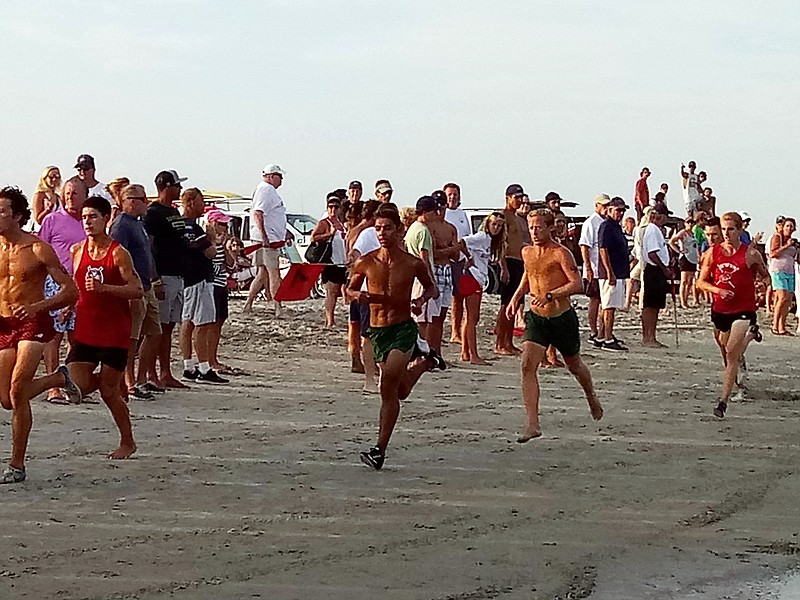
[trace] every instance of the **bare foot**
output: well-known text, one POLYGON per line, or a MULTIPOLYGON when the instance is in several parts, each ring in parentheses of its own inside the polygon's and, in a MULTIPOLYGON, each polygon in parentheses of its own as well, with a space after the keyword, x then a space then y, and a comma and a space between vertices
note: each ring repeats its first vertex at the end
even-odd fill
POLYGON ((377 385, 373 386, 369 386, 366 383, 362 389, 362 392, 368 394, 380 394, 379 389, 377 385))
POLYGON ((495 348, 495 354, 503 356, 514 356, 522 354, 521 350, 512 345, 513 346, 501 348, 495 348))
POLYGON ((177 380, 173 376, 169 375, 169 376, 161 378, 160 383, 161 387, 167 388, 180 389, 188 389, 188 386, 177 380))
POLYGON ((470 364, 475 365, 483 366, 490 365, 488 361, 483 359, 478 356, 474 356, 476 357, 472 357, 469 361, 470 364))
POLYGON ((598 400, 595 398, 589 400, 590 411, 592 416, 593 420, 597 421, 601 420, 604 414, 603 408, 598 400))
POLYGON ((655 340, 654 341, 642 342, 642 346, 648 348, 656 348, 660 349, 663 348, 667 348, 667 346, 655 340))
POLYGON ((253 313, 253 309, 252 305, 246 305, 242 308, 241 313, 244 314, 251 314, 253 313))
POLYGON ((529 425, 526 429, 524 433, 518 437, 516 441, 521 444, 525 443, 531 440, 542 436, 542 432, 539 426, 531 426, 529 425))
POLYGON ((125 445, 121 444, 117 449, 108 456, 108 458, 116 460, 122 459, 126 459, 133 455, 137 449, 136 444, 130 445, 125 445))
POLYGON ((452 338, 448 341, 452 344, 462 344, 462 340, 460 338, 450 337, 452 338))
POLYGON ((564 368, 565 364, 558 360, 552 361, 548 361, 546 360, 542 362, 541 366, 544 368, 564 368))

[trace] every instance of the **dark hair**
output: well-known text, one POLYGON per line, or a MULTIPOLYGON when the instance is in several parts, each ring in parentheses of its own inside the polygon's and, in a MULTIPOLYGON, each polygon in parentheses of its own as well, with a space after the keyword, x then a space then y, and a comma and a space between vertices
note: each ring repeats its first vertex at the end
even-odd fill
POLYGON ((7 186, 0 189, 0 198, 4 198, 8 200, 11 209, 12 215, 19 223, 20 227, 24 227, 30 219, 31 215, 28 199, 18 187, 12 186, 7 186))
POLYGON ((342 188, 338 188, 329 194, 330 197, 330 195, 334 195, 340 199, 340 201, 344 201, 347 197, 347 190, 342 188))
POLYGON ((664 193, 659 191, 655 195, 653 199, 656 203, 657 203, 661 202, 662 203, 666 202, 664 193))
POLYGON ((661 184, 660 187, 662 189, 666 187, 667 189, 669 188, 669 184, 665 182, 661 184))
POLYGON ((442 188, 442 190, 446 190, 449 188, 453 188, 457 189, 460 193, 460 188, 458 184, 451 182, 447 182, 442 188))
POLYGON ((375 212, 375 219, 382 218, 388 219, 394 223, 398 228, 402 227, 402 223, 397 206, 392 203, 382 203, 375 212))
POLYGON ((368 220, 374 218, 376 210, 380 207, 382 203, 377 200, 369 200, 363 205, 362 212, 362 219, 368 220))
POLYGON ((106 198, 99 196, 91 196, 83 203, 83 208, 88 208, 96 210, 104 217, 111 216, 111 204, 106 198))
POLYGON ((715 216, 716 217, 711 217, 705 220, 705 227, 721 227, 721 225, 720 218, 715 216))

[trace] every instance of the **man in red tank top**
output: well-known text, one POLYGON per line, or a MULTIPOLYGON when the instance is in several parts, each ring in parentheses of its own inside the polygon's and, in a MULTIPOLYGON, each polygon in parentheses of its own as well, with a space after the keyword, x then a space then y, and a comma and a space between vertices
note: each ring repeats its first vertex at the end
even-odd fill
POLYGON ((88 239, 74 246, 71 250, 74 267, 74 275, 79 291, 74 338, 67 360, 70 375, 85 395, 99 389, 102 398, 111 412, 120 432, 120 446, 108 456, 113 459, 129 458, 136 450, 128 408, 122 397, 120 386, 127 362, 131 328, 129 300, 142 298, 144 290, 134 269, 130 253, 106 234, 111 214, 111 205, 105 198, 91 196, 82 207, 82 222, 88 239), (98 365, 102 366, 99 373, 94 373, 98 365))
POLYGON ((714 411, 715 416, 723 418, 748 344, 752 340, 760 341, 756 312, 755 275, 766 281, 770 279, 761 254, 750 245, 742 244, 740 238, 743 227, 741 216, 734 212, 727 212, 720 219, 723 242, 714 245, 703 255, 700 274, 697 284, 699 289, 712 295, 711 319, 715 327, 715 337, 723 353, 724 370, 721 397, 714 411))

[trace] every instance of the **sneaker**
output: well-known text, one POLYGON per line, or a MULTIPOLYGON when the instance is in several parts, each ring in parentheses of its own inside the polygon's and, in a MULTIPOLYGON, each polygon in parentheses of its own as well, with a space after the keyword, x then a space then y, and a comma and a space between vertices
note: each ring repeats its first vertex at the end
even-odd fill
POLYGON ((367 451, 360 453, 360 461, 376 470, 380 470, 382 468, 385 458, 384 454, 379 447, 375 446, 367 451))
POLYGON ((595 337, 590 340, 593 344, 594 348, 598 348, 599 349, 603 348, 603 347, 606 342, 606 340, 600 339, 595 336, 595 337))
POLYGON ((594 343, 597 337, 597 334, 593 333, 590 333, 588 340, 589 342, 594 343))
POLYGON ((137 387, 144 391, 155 394, 162 394, 166 393, 166 389, 163 388, 149 381, 148 381, 143 384, 137 385, 137 387))
POLYGON ((727 407, 727 403, 720 401, 716 407, 713 412, 714 416, 720 418, 724 418, 727 407))
POLYGON ((153 393, 148 391, 143 388, 143 386, 136 385, 131 389, 129 391, 129 397, 140 400, 154 400, 155 396, 153 393))
POLYGON ((442 371, 446 369, 446 363, 442 356, 437 352, 433 349, 429 349, 429 351, 423 356, 427 359, 433 361, 433 368, 437 368, 442 371))
MULTIPOLYGON (((750 325, 749 332, 751 333, 753 341, 758 343, 762 342, 763 338, 759 328, 758 324, 750 325)), ((798 334, 800 334, 800 325, 798 325, 798 334)))
POLYGON ((57 370, 57 371, 63 375, 65 379, 65 383, 62 389, 68 401, 73 404, 79 404, 82 400, 82 395, 81 391, 75 383, 70 378, 68 369, 66 365, 60 365, 57 370))
POLYGON ((628 348, 623 345, 620 341, 615 338, 611 340, 603 342, 602 349, 615 352, 627 352, 628 348))
POLYGON ((0 484, 22 483, 26 478, 26 472, 24 468, 20 469, 10 466, 8 466, 0 475, 0 484))
POLYGON ((204 374, 198 370, 195 379, 198 383, 228 384, 229 380, 223 378, 218 375, 213 369, 209 369, 209 371, 204 374))
POLYGON ((190 370, 186 369, 183 372, 182 379, 192 381, 196 381, 200 373, 198 367, 195 367, 194 370, 190 370))

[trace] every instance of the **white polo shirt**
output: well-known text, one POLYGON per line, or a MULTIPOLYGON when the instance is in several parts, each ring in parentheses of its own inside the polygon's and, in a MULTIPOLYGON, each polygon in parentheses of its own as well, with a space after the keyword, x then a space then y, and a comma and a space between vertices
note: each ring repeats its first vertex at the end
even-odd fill
MULTIPOLYGON (((590 262, 595 278, 599 270, 599 229, 604 220, 596 211, 583 222, 579 241, 579 245, 588 247, 590 262)), ((587 267, 583 264, 583 277, 587 278, 587 267)))
POLYGON ((266 241, 270 243, 284 241, 286 237, 287 226, 286 209, 281 197, 272 185, 262 181, 254 191, 251 210, 251 217, 250 236, 251 240, 262 242, 266 241), (260 211, 263 215, 264 229, 268 239, 264 241, 255 221, 255 211, 260 211))

